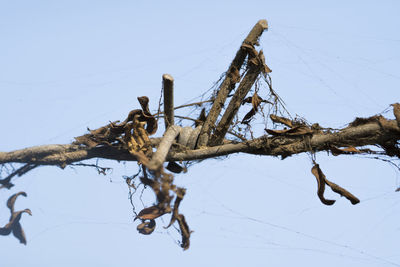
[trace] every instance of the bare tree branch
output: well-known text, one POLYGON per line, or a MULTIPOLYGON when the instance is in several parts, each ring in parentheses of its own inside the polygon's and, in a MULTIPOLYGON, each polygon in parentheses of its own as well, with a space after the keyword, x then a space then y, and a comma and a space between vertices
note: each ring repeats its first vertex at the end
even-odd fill
POLYGON ((222 83, 220 87, 216 98, 210 111, 204 124, 201 132, 199 138, 198 146, 205 146, 208 142, 209 136, 220 113, 231 90, 235 88, 235 84, 240 81, 239 71, 241 68, 248 53, 246 45, 252 45, 250 46, 258 45, 258 40, 264 30, 268 29, 268 25, 266 20, 260 20, 253 28, 245 39, 228 69, 225 79, 222 83))
MULTIPOLYGON (((285 157, 305 152, 331 151, 331 146, 340 147, 357 147, 370 145, 383 146, 389 142, 393 143, 400 140, 400 129, 397 124, 397 120, 387 120, 382 117, 373 117, 370 121, 357 125, 351 125, 339 131, 331 132, 314 131, 311 135, 287 136, 262 136, 258 138, 244 142, 234 142, 226 140, 223 145, 192 150, 183 149, 178 146, 172 148, 165 159, 157 157, 157 162, 172 161, 180 161, 199 160, 218 157, 236 153, 247 153, 259 155, 280 156, 285 157)), ((71 163, 94 158, 99 158, 123 161, 134 161, 138 160, 125 149, 111 146, 103 146, 91 148, 70 144, 65 145, 48 145, 32 147, 8 152, 0 152, 0 164, 15 162, 40 165, 57 165, 63 167, 71 163)), ((151 138, 151 142, 153 147, 160 143, 160 138, 151 138)), ((174 140, 179 131, 174 128, 170 139, 174 140)), ((400 157, 396 152, 394 156, 400 157)))

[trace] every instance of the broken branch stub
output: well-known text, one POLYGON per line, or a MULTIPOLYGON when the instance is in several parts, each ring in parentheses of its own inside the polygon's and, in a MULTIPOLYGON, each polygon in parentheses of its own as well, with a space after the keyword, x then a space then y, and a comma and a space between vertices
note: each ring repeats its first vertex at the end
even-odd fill
POLYGON ((172 76, 168 74, 164 74, 162 77, 163 81, 164 102, 164 113, 165 117, 164 118, 165 124, 165 128, 166 130, 169 126, 174 125, 174 101, 173 86, 174 80, 172 76))
POLYGON ((258 40, 264 30, 268 29, 268 24, 266 20, 260 20, 252 29, 248 35, 243 42, 231 64, 229 67, 224 80, 220 86, 218 93, 205 122, 201 131, 198 142, 197 146, 203 146, 207 145, 209 137, 211 131, 214 127, 216 121, 222 109, 229 94, 234 88, 236 84, 240 81, 240 75, 239 71, 241 68, 248 53, 246 45, 258 45, 258 40))

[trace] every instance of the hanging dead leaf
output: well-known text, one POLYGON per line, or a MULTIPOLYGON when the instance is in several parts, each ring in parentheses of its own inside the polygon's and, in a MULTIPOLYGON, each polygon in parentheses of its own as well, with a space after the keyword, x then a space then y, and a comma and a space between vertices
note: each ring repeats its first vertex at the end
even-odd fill
POLYGON ((177 219, 179 215, 179 207, 180 203, 182 200, 186 192, 186 189, 182 188, 177 188, 176 193, 177 196, 176 197, 173 209, 173 214, 172 214, 170 222, 168 226, 164 228, 169 228, 177 219))
POLYGON ((266 65, 265 61, 265 57, 262 50, 260 50, 259 54, 259 58, 261 62, 262 66, 262 72, 265 74, 270 73, 273 71, 266 65))
POLYGON ((257 92, 255 92, 252 97, 249 97, 244 100, 243 99, 243 103, 250 103, 252 104, 252 108, 244 117, 241 122, 241 123, 246 124, 248 124, 252 118, 256 113, 258 110, 259 105, 263 102, 268 102, 264 100, 259 96, 258 96, 257 92))
POLYGON ((348 191, 345 189, 334 183, 329 181, 330 180, 325 179, 326 184, 331 187, 332 191, 333 191, 336 193, 340 194, 340 195, 345 197, 346 198, 354 205, 358 204, 360 201, 360 200, 348 191))
POLYGON ((14 213, 14 208, 15 202, 18 196, 23 195, 21 196, 27 197, 27 194, 24 192, 22 191, 12 195, 7 201, 7 206, 10 210, 11 213, 14 213))
POLYGON ((180 214, 176 218, 179 224, 180 229, 182 238, 181 247, 185 250, 187 250, 189 248, 190 244, 190 238, 191 232, 185 219, 184 215, 180 214))
POLYGON ((271 120, 275 123, 278 123, 283 124, 291 128, 293 128, 293 124, 291 120, 283 117, 277 116, 273 114, 270 115, 271 120))
POLYGON ((21 242, 19 243, 26 244, 27 243, 25 234, 20 223, 20 220, 23 213, 28 213, 26 214, 32 215, 30 209, 26 209, 19 211, 15 212, 14 210, 14 206, 16 199, 19 195, 27 196, 25 192, 20 192, 13 195, 9 198, 7 202, 7 206, 10 210, 11 214, 9 221, 5 226, 0 228, 0 235, 8 235, 12 232, 15 237, 21 242))
POLYGON ((243 124, 248 124, 252 118, 256 113, 254 109, 252 108, 244 117, 241 122, 243 124))
POLYGON ((156 225, 155 220, 150 220, 148 221, 144 221, 140 224, 137 227, 138 232, 145 235, 150 235, 155 229, 156 225))
POLYGON ((316 177, 318 185, 318 189, 317 194, 323 204, 328 205, 333 205, 335 202, 335 200, 333 200, 325 199, 324 195, 325 189, 325 176, 320 169, 318 164, 315 164, 312 168, 311 170, 312 174, 316 177))
POLYGON ((327 184, 330 188, 331 186, 332 191, 341 195, 348 199, 353 205, 357 204, 361 201, 360 200, 348 191, 336 184, 328 180, 321 170, 318 164, 315 164, 312 168, 311 173, 312 171, 313 175, 317 178, 318 184, 318 195, 322 203, 326 204, 327 205, 333 205, 335 202, 335 200, 326 200, 324 197, 325 186, 323 185, 327 184))

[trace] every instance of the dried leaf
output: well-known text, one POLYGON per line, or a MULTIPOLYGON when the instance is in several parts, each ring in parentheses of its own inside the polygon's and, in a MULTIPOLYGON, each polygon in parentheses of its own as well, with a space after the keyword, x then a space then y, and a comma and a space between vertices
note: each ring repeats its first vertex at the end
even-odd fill
POLYGON ((261 103, 263 99, 261 97, 260 98, 256 92, 255 92, 252 97, 252 105, 253 109, 257 112, 258 111, 258 107, 261 103))
POLYGON ((27 194, 26 193, 22 191, 12 195, 7 201, 7 206, 10 210, 11 213, 14 213, 14 205, 16 200, 18 196, 23 195, 21 196, 27 197, 27 194))
POLYGON ((158 126, 157 121, 154 116, 150 113, 149 108, 149 98, 146 96, 141 96, 143 97, 138 97, 138 100, 142 108, 143 112, 143 120, 147 122, 146 130, 148 134, 148 135, 152 135, 156 133, 158 126))
POLYGON ((308 127, 304 125, 299 125, 301 126, 297 126, 290 129, 281 130, 277 130, 265 129, 267 133, 277 136, 292 136, 305 135, 309 135, 313 133, 313 130, 308 127))
POLYGON ((14 205, 16 200, 19 195, 27 196, 25 192, 20 192, 11 196, 7 201, 7 206, 10 210, 11 214, 9 221, 4 227, 0 227, 0 235, 8 235, 12 232, 15 237, 22 243, 26 245, 26 239, 25 234, 20 223, 20 220, 23 213, 28 213, 26 214, 32 215, 31 211, 28 209, 23 210, 15 212, 14 209, 14 205))
POLYGON ((182 172, 184 168, 175 162, 174 161, 170 161, 167 166, 166 169, 174 173, 180 173, 182 172))
POLYGON ((273 114, 270 115, 271 120, 275 123, 278 123, 283 124, 291 128, 293 128, 293 124, 291 120, 283 117, 277 116, 273 114))
POLYGON ((400 127, 400 105, 399 103, 395 103, 391 105, 393 106, 393 112, 397 122, 398 127, 400 127))
POLYGON ((137 227, 138 232, 145 235, 150 235, 155 229, 156 225, 155 220, 150 220, 148 221, 144 221, 140 224, 137 227))
POLYGON ((173 210, 173 214, 172 214, 170 222, 168 226, 164 228, 169 228, 177 219, 179 216, 179 207, 180 203, 182 200, 186 192, 186 189, 182 188, 178 188, 176 191, 177 196, 176 197, 173 210))
POLYGON ((185 250, 186 250, 189 248, 190 244, 190 238, 191 232, 185 219, 184 215, 180 214, 177 217, 177 221, 178 221, 182 237, 181 247, 185 250))
POLYGON ((241 122, 243 124, 248 124, 252 118, 256 113, 254 109, 251 109, 244 117, 241 122))
POLYGON ((273 71, 266 65, 265 61, 265 57, 262 50, 260 50, 259 54, 259 58, 263 67, 262 68, 262 72, 265 74, 270 73, 273 71))
POLYGON ((330 149, 332 153, 332 155, 337 156, 341 154, 352 154, 363 153, 363 152, 359 150, 352 146, 350 146, 346 148, 341 149, 334 146, 331 146, 330 149))
POLYGON ((335 200, 333 200, 325 199, 324 195, 325 187, 325 176, 320 169, 318 164, 315 164, 312 168, 311 170, 312 174, 316 177, 318 185, 318 190, 317 192, 318 196, 323 204, 328 205, 333 205, 335 202, 335 200))
POLYGON ((326 184, 330 186, 333 192, 334 191, 336 193, 340 194, 340 195, 345 197, 354 205, 359 203, 360 201, 360 200, 348 191, 345 189, 334 183, 329 181, 330 180, 325 179, 326 184))
POLYGON ((28 213, 26 214, 32 215, 31 211, 28 209, 27 209, 13 213, 12 218, 11 216, 10 221, 5 227, 5 228, 10 227, 13 234, 20 242, 21 243, 26 245, 26 243, 27 243, 25 234, 20 223, 20 220, 23 213, 28 213))
POLYGON ((171 211, 159 205, 155 205, 147 208, 142 209, 139 213, 135 219, 150 220, 156 219, 157 218, 165 214, 170 212, 171 211))
POLYGON ((341 195, 342 196, 346 197, 353 205, 357 204, 361 201, 360 200, 348 191, 336 184, 327 180, 325 176, 321 170, 318 164, 316 164, 312 167, 311 171, 316 178, 317 178, 318 184, 318 195, 322 203, 326 204, 327 205, 333 205, 335 202, 335 200, 327 200, 324 198, 325 184, 326 184, 331 187, 332 191, 341 195))
POLYGON ((259 105, 263 102, 265 101, 255 92, 251 98, 250 97, 245 99, 243 102, 251 102, 252 106, 252 108, 245 116, 242 120, 241 123, 246 124, 250 122, 251 118, 255 115, 258 110, 259 105))

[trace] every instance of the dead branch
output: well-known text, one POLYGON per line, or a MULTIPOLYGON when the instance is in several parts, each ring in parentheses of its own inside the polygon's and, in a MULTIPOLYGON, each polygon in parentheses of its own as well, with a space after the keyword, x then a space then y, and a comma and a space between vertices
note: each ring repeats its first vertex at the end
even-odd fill
POLYGON ((198 146, 205 146, 208 142, 209 136, 220 113, 230 92, 235 88, 236 83, 240 81, 240 76, 239 72, 249 51, 246 49, 246 45, 250 45, 253 46, 258 45, 258 40, 264 30, 268 29, 268 25, 266 20, 260 20, 253 28, 248 35, 237 52, 236 55, 228 69, 225 79, 222 83, 220 87, 216 98, 204 124, 201 132, 199 137, 198 146))
POLYGON ((157 170, 161 168, 163 163, 164 163, 171 146, 175 139, 179 134, 181 130, 181 127, 174 125, 173 125, 168 128, 163 137, 157 149, 147 167, 151 170, 157 170))
POLYGON ((216 145, 220 144, 223 140, 231 124, 233 119, 237 112, 242 102, 250 90, 260 73, 261 69, 259 65, 251 66, 237 89, 228 106, 217 127, 216 126, 215 132, 212 137, 210 141, 210 145, 216 145))
MULTIPOLYGON (((168 152, 169 147, 174 141, 179 132, 178 128, 173 127, 168 135, 168 149, 164 148, 162 153, 154 159, 154 163, 158 164, 166 161, 180 161, 199 160, 218 157, 236 153, 246 153, 259 155, 278 156, 285 157, 306 152, 331 151, 331 146, 342 147, 357 147, 370 145, 381 146, 390 141, 396 140, 400 140, 400 129, 397 124, 397 120, 388 120, 382 117, 372 117, 374 119, 366 123, 354 126, 350 126, 335 132, 314 132, 309 139, 299 136, 268 136, 266 135, 249 141, 239 142, 226 141, 227 144, 211 147, 207 147, 193 150, 181 149, 183 150, 175 149, 168 152)), ((123 161, 138 161, 127 150, 111 146, 103 146, 91 148, 77 145, 68 144, 66 145, 48 145, 32 147, 8 152, 0 152, 0 164, 16 162, 21 163, 43 165, 54 165, 64 167, 71 163, 94 158, 99 158, 123 161)), ((160 142, 160 138, 150 138, 153 148, 160 142)))
POLYGON ((166 130, 169 126, 174 125, 174 103, 173 84, 174 80, 172 76, 168 74, 164 74, 162 77, 163 83, 164 103, 164 113, 165 117, 164 118, 165 124, 165 128, 166 130))

